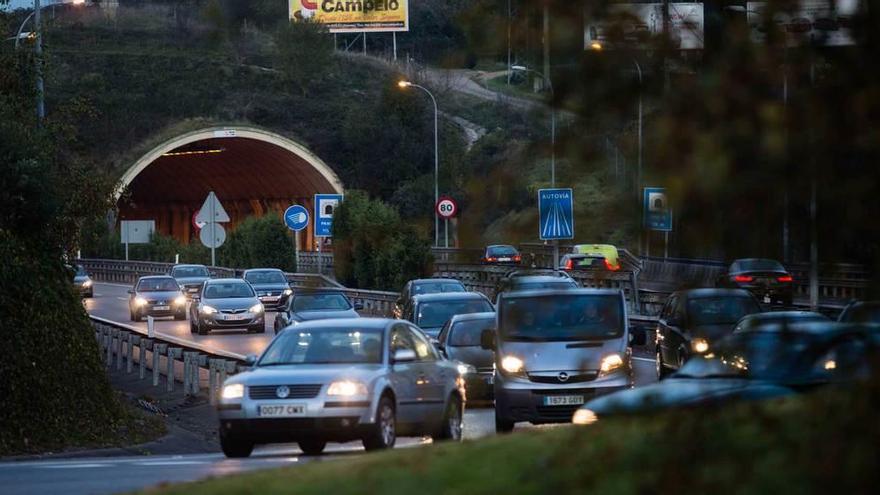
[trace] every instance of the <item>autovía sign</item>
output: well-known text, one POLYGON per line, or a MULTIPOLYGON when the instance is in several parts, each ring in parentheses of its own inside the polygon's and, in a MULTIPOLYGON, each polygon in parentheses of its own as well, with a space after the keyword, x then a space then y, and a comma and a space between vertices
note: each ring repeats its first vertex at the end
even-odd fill
POLYGON ((572 189, 553 188, 555 189, 539 189, 539 232, 541 240, 574 239, 573 202, 572 189))

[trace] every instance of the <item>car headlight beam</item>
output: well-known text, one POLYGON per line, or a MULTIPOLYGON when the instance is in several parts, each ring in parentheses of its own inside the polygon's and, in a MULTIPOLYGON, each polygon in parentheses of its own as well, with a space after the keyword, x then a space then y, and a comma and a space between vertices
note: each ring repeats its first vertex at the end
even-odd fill
POLYGON ((241 384, 231 384, 223 387, 222 394, 222 399, 241 399, 244 394, 244 386, 241 384))
POLYGON ((292 295, 293 292, 292 289, 288 289, 290 288, 283 290, 283 294, 286 296, 288 296, 292 295))
POLYGON ((136 306, 140 307, 146 305, 147 303, 146 299, 145 299, 142 297, 139 296, 135 298, 134 302, 136 306))
POLYGON ((337 381, 330 384, 327 391, 327 396, 343 396, 348 397, 366 395, 367 393, 367 388, 363 383, 349 380, 345 380, 341 381, 337 381))
POLYGON ((605 356, 602 360, 600 366, 600 371, 605 374, 609 373, 623 366, 624 362, 620 355, 615 353, 605 356))
POLYGON ((707 340, 703 338, 694 338, 691 342, 691 346, 692 350, 696 353, 702 354, 708 351, 709 347, 709 344, 707 340))
POLYGON ((255 314, 259 314, 263 313, 264 309, 263 304, 259 303, 249 308, 249 310, 248 311, 255 314))
POLYGON ((182 306, 186 304, 186 297, 182 295, 178 296, 174 299, 174 301, 175 305, 182 306))
POLYGON ((218 312, 217 309, 207 305, 204 305, 200 306, 199 311, 203 314, 214 314, 218 312))
POLYGON ((501 361, 501 366, 504 371, 508 373, 514 374, 522 372, 524 367, 524 362, 520 358, 513 356, 508 355, 504 357, 501 361))
POLYGON ((595 412, 589 409, 585 408, 579 408, 574 414, 572 418, 572 422, 577 425, 589 425, 594 423, 598 421, 598 417, 595 412))
POLYGON ((94 282, 90 279, 86 279, 82 284, 82 287, 87 288, 91 287, 93 283, 94 282))

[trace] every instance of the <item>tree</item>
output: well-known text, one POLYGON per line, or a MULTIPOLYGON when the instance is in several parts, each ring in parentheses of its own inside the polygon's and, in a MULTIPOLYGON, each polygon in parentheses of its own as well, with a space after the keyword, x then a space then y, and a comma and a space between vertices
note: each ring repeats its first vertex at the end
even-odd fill
POLYGON ((279 27, 275 35, 277 65, 281 70, 286 81, 295 85, 303 95, 307 95, 310 88, 320 83, 325 76, 331 69, 333 62, 333 54, 332 37, 328 36, 326 28, 321 24, 307 20, 288 23, 279 27))

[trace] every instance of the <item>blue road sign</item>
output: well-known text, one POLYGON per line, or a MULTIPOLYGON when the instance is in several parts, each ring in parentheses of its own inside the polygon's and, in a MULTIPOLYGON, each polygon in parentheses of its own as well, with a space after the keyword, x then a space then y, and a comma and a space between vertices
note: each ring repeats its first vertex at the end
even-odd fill
POLYGON ((315 236, 320 237, 330 237, 332 234, 332 220, 336 208, 343 199, 343 195, 339 194, 315 194, 315 211, 314 220, 315 236))
POLYGON ((541 240, 568 239, 574 239, 573 198, 572 189, 540 189, 539 194, 539 232, 541 240))
POLYGON ((669 204, 664 188, 649 187, 644 189, 643 199, 644 225, 648 230, 672 232, 672 210, 669 204))
POLYGON ((284 219, 285 223, 289 229, 298 232, 304 230, 307 226, 309 222, 309 213, 307 209, 300 205, 292 205, 285 210, 284 215, 284 219))

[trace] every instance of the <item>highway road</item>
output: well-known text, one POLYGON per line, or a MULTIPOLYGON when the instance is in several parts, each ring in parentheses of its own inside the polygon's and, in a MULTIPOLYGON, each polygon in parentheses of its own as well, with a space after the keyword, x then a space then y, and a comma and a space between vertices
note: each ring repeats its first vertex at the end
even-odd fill
MULTIPOLYGON (((228 475, 252 470, 273 468, 323 460, 338 459, 353 455, 363 455, 363 449, 359 441, 343 444, 329 444, 325 456, 313 457, 303 455, 295 444, 258 447, 251 458, 231 460, 224 457, 221 453, 166 456, 120 457, 80 457, 73 459, 56 459, 0 462, 0 486, 4 487, 3 493, 17 494, 44 493, 63 493, 73 495, 121 493, 167 482, 192 481, 208 477, 228 475)), ((228 330, 203 336, 190 334, 188 321, 156 320, 155 329, 156 333, 193 341, 210 348, 242 354, 259 353, 268 345, 274 335, 272 328, 274 314, 269 313, 266 334, 247 334, 243 331, 228 330)), ((127 286, 98 283, 95 287, 95 298, 84 301, 89 314, 118 322, 140 326, 146 330, 146 323, 130 323, 127 305, 127 286)), ((468 408, 464 420, 464 439, 474 440, 494 434, 494 411, 488 408, 468 408)), ((653 358, 635 357, 636 386, 655 381, 653 358)), ((397 448, 411 448, 431 443, 430 439, 403 438, 398 441, 397 448)), ((516 429, 553 428, 552 424, 538 427, 520 424, 516 429)))

